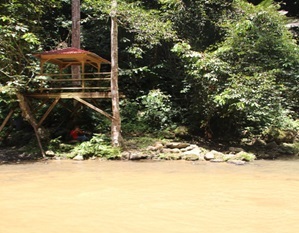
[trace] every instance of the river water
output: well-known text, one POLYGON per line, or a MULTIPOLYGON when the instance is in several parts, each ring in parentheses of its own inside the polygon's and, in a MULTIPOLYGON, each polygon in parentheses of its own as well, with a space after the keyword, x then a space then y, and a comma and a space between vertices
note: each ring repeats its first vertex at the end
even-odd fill
POLYGON ((0 165, 0 233, 162 233, 276 233, 299 233, 299 160, 283 161, 257 161, 243 166, 221 163, 174 161, 161 162, 87 161, 76 162, 71 160, 63 161, 53 161, 14 165, 0 165))

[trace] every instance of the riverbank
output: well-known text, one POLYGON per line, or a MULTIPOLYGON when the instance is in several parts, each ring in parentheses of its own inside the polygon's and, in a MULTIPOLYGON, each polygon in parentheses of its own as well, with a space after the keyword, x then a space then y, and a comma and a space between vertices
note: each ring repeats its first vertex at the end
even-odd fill
MULTIPOLYGON (((216 141, 207 141, 203 139, 199 139, 191 141, 167 140, 163 140, 151 138, 134 137, 124 140, 124 145, 119 155, 114 159, 123 160, 178 160, 197 161, 226 162, 241 165, 256 159, 260 159, 273 160, 281 158, 298 158, 299 154, 299 146, 297 142, 293 143, 284 143, 278 144, 274 142, 267 143, 261 140, 257 140, 250 142, 239 144, 215 142, 216 141)), ((47 157, 43 159, 38 150, 29 152, 25 147, 18 148, 14 146, 12 147, 4 147, 0 148, 0 164, 13 163, 17 163, 52 159, 56 160, 67 159, 81 160, 96 159, 105 159, 102 157, 98 157, 95 155, 87 156, 81 153, 82 154, 59 153, 54 150, 46 150, 47 157)), ((61 143, 60 146, 66 146, 65 143, 61 143)), ((77 145, 66 145, 68 146, 75 146, 77 145)))

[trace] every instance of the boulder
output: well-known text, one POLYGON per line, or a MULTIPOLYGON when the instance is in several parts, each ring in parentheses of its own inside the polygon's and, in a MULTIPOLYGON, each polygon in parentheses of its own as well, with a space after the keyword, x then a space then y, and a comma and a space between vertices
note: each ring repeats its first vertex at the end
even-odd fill
POLYGON ((218 151, 212 150, 209 152, 213 153, 215 158, 218 159, 223 159, 225 155, 222 153, 218 151))
POLYGON ((234 153, 236 153, 244 151, 244 149, 239 147, 229 147, 229 152, 234 153))
POLYGON ((181 154, 171 153, 167 153, 169 154, 160 154, 158 158, 160 159, 171 160, 180 160, 182 158, 181 154))
POLYGON ((215 159, 215 156, 213 152, 210 151, 208 152, 204 155, 204 157, 206 160, 210 160, 215 159))
POLYGON ((216 159, 211 159, 210 162, 221 163, 221 162, 225 162, 225 160, 220 158, 214 158, 216 159))
POLYGON ((205 159, 206 157, 209 161, 214 162, 224 162, 226 161, 225 156, 224 154, 218 151, 212 150, 205 154, 205 159))
POLYGON ((188 147, 190 145, 189 143, 179 142, 169 142, 168 144, 167 142, 165 146, 168 148, 172 148, 171 149, 177 148, 180 149, 188 147))
POLYGON ((202 151, 199 147, 189 151, 183 152, 182 156, 182 160, 183 159, 190 161, 200 160, 203 161, 205 160, 204 155, 202 152, 202 151))
POLYGON ((237 160, 231 159, 233 160, 228 160, 227 162, 232 164, 239 165, 245 165, 246 163, 246 162, 241 160, 237 160))
POLYGON ((263 140, 258 138, 256 140, 255 138, 255 142, 254 140, 253 146, 266 146, 267 143, 263 140))
POLYGON ((186 147, 181 149, 182 152, 190 151, 194 149, 199 148, 198 146, 194 144, 190 144, 190 145, 186 147))
POLYGON ((81 161, 85 159, 84 158, 83 156, 79 154, 80 155, 75 155, 77 156, 73 157, 73 160, 81 161))
POLYGON ((240 160, 241 160, 245 161, 250 162, 256 159, 256 156, 254 154, 246 152, 239 152, 238 154, 237 152, 235 159, 240 160))
POLYGON ((173 153, 173 149, 167 148, 163 148, 161 151, 161 153, 167 154, 168 153, 173 153))
POLYGON ((135 160, 148 159, 149 157, 150 156, 141 153, 135 152, 135 153, 133 152, 129 154, 129 160, 135 160))
POLYGON ((147 150, 153 151, 157 151, 162 149, 163 148, 163 144, 161 143, 157 143, 153 146, 151 146, 147 147, 147 150))
POLYGON ((55 153, 51 150, 47 150, 45 153, 46 156, 49 157, 55 157, 55 153))

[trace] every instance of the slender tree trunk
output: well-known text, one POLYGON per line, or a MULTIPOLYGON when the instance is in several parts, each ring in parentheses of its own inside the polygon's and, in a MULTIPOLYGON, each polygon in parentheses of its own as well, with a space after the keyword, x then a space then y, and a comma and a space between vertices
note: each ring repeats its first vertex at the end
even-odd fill
MULTIPOLYGON (((80 50, 80 0, 72 0, 72 41, 71 46, 75 48, 79 48, 80 50)), ((80 78, 80 66, 72 66, 72 77, 73 79, 77 79, 80 78)), ((78 85, 81 83, 75 82, 74 81, 74 85, 78 85)))
POLYGON ((117 0, 112 0, 111 19, 111 87, 112 103, 112 107, 113 117, 111 127, 111 133, 112 145, 115 146, 120 146, 122 140, 121 135, 121 123, 119 107, 119 103, 118 80, 118 37, 117 14, 117 0))

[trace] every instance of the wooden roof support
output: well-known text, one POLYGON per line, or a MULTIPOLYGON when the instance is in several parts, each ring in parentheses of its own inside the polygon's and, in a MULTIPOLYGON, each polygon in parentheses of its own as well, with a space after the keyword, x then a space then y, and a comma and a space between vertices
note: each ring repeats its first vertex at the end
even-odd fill
POLYGON ((10 111, 3 122, 2 123, 0 127, 0 132, 1 132, 7 123, 8 121, 11 117, 14 111, 15 110, 10 110, 10 111))
POLYGON ((42 99, 42 103, 38 103, 38 106, 33 109, 33 105, 32 102, 28 102, 28 103, 30 106, 32 110, 32 114, 34 114, 40 110, 48 101, 49 103, 49 99, 42 99))
POLYGON ((81 105, 81 103, 79 102, 75 102, 75 105, 73 111, 71 113, 71 118, 76 117, 78 112, 79 112, 81 105))
POLYGON ((108 118, 108 119, 113 120, 113 116, 112 116, 106 112, 98 108, 84 100, 78 97, 74 97, 74 99, 78 100, 77 101, 82 103, 94 110, 100 113, 108 118))
POLYGON ((39 122, 38 121, 37 127, 39 128, 42 124, 45 119, 46 119, 49 114, 53 109, 56 105, 60 99, 60 97, 57 97, 48 109, 39 122))

